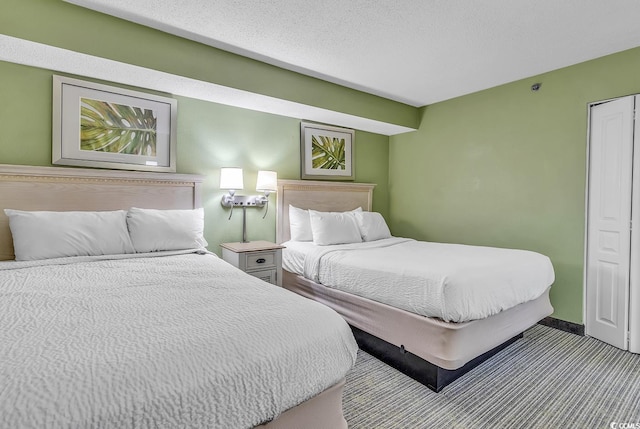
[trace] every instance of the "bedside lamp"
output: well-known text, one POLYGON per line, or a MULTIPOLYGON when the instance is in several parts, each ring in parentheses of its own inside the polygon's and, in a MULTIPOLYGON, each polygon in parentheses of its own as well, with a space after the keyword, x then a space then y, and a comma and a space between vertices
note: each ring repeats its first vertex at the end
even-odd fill
POLYGON ((259 192, 264 192, 264 196, 258 197, 259 202, 266 204, 266 209, 264 214, 262 218, 264 219, 268 212, 269 196, 271 192, 277 192, 277 172, 273 171, 264 171, 260 170, 257 177, 256 190, 259 192))
POLYGON ((263 207, 267 204, 267 209, 263 217, 265 217, 268 210, 269 193, 277 191, 277 173, 273 171, 259 171, 256 185, 256 189, 260 192, 264 192, 264 195, 258 195, 244 196, 234 194, 238 190, 243 189, 243 170, 240 168, 221 168, 220 173, 220 188, 228 190, 228 194, 223 195, 221 201, 222 207, 231 207, 231 212, 228 219, 231 219, 234 207, 241 207, 243 212, 242 242, 247 244, 246 223, 246 207, 263 207))

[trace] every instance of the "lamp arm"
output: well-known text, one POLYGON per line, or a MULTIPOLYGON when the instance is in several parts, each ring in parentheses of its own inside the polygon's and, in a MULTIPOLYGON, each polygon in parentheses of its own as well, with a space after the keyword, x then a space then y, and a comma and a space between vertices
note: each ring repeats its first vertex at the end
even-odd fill
POLYGON ((264 190, 264 196, 261 196, 259 200, 261 204, 262 203, 266 206, 265 211, 262 217, 263 220, 266 216, 268 212, 269 206, 269 196, 271 192, 271 191, 266 190, 265 192, 264 190))
POLYGON ((228 219, 229 221, 231 218, 233 213, 235 198, 235 190, 229 190, 229 193, 222 196, 221 204, 225 207, 226 207, 230 206, 231 208, 230 215, 228 219))

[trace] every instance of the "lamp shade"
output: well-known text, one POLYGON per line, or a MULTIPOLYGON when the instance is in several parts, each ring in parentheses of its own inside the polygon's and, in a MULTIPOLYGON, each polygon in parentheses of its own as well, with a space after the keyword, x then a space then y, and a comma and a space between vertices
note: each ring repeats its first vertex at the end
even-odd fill
POLYGON ((243 173, 242 168, 221 168, 220 175, 220 189, 238 190, 243 189, 243 173))
POLYGON ((262 171, 258 171, 256 190, 260 192, 273 192, 277 191, 277 172, 273 171, 262 171))

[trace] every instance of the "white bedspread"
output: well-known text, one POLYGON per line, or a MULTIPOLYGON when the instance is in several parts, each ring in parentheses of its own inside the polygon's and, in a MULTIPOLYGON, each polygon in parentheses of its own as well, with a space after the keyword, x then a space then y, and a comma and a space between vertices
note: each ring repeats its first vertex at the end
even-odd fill
POLYGON ((333 310, 247 275, 213 255, 185 255, 94 260, 73 258, 43 263, 0 262, 0 428, 248 428, 263 422, 338 383, 355 363, 357 347, 348 325, 333 310))
POLYGON ((459 322, 483 318, 539 297, 554 281, 554 270, 549 258, 537 252, 487 247, 425 242, 395 237, 371 242, 329 246, 317 246, 312 243, 290 242, 284 243, 283 262, 284 268, 321 284, 380 302, 421 315, 440 318, 446 321, 459 322))

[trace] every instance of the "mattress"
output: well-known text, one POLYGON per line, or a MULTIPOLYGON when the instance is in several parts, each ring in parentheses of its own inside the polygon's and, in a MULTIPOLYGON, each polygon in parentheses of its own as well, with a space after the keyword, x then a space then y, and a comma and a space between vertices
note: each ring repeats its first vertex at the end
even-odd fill
POLYGON ((445 321, 458 322, 482 319, 540 297, 554 281, 554 270, 549 258, 536 252, 488 247, 425 242, 402 238, 393 237, 377 241, 330 246, 318 246, 308 242, 286 242, 283 254, 283 266, 286 271, 302 275, 308 279, 326 286, 393 306, 423 316, 440 318, 445 321))
POLYGON ((249 428, 268 421, 339 383, 354 364, 358 348, 346 322, 335 311, 241 272, 212 254, 158 254, 138 257, 85 257, 36 262, 4 262, 0 264, 0 427, 30 428, 55 427, 146 428, 150 427, 249 428))

